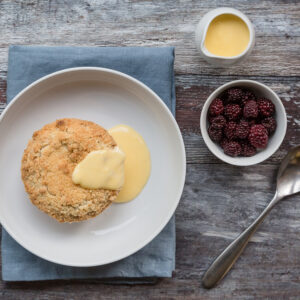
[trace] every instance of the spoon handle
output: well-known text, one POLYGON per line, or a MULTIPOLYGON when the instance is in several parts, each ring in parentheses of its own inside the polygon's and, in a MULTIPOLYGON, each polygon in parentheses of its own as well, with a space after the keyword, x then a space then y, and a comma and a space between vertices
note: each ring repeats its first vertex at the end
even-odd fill
POLYGON ((215 260, 206 272, 202 280, 202 283, 205 288, 211 288, 221 280, 227 273, 231 268, 242 252, 249 241, 251 237, 255 232, 266 216, 277 202, 279 199, 277 192, 273 199, 256 220, 242 233, 221 253, 215 260))

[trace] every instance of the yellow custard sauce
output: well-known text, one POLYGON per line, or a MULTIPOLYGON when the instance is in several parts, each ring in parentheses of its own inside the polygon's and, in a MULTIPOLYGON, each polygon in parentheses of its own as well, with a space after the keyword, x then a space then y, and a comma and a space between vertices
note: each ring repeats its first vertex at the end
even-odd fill
POLYGON ((144 140, 141 135, 129 126, 120 124, 114 127, 109 130, 110 135, 112 136, 120 148, 126 155, 125 164, 125 179, 124 184, 115 202, 127 202, 133 200, 142 190, 147 182, 150 175, 151 169, 151 162, 150 153, 146 144, 144 140))
POLYGON ((93 151, 88 154, 75 168, 72 175, 72 179, 75 184, 80 184, 82 187, 92 189, 99 189, 99 188, 115 190, 122 188, 124 181, 124 169, 125 155, 117 146, 113 149, 108 149, 93 151))
POLYGON ((244 21, 240 18, 234 15, 230 14, 222 14, 213 19, 208 28, 206 35, 204 44, 206 48, 210 53, 218 56, 229 57, 236 56, 242 53, 247 47, 249 43, 250 39, 250 34, 249 29, 244 21))

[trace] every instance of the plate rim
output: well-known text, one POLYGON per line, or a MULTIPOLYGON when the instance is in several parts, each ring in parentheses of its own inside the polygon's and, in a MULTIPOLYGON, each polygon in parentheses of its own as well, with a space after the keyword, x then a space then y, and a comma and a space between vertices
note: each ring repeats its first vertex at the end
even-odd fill
POLYGON ((177 134, 181 152, 181 165, 183 171, 180 175, 180 185, 176 188, 178 189, 176 199, 171 207, 167 216, 153 232, 153 233, 146 238, 130 250, 112 259, 107 260, 104 262, 99 259, 93 263, 82 263, 78 262, 68 263, 62 261, 47 257, 37 252, 34 248, 24 244, 23 241, 19 240, 9 226, 3 221, 4 215, 0 213, 0 224, 15 241, 29 252, 41 258, 53 263, 74 267, 94 267, 109 264, 123 259, 137 252, 148 244, 163 230, 174 214, 182 196, 186 175, 186 153, 183 138, 179 127, 175 118, 163 100, 149 87, 137 79, 122 72, 107 68, 95 67, 75 67, 71 68, 68 68, 57 71, 44 76, 31 83, 22 90, 11 100, 2 113, 0 117, 0 127, 6 114, 11 108, 20 98, 24 94, 29 90, 40 83, 58 75, 65 73, 81 71, 96 71, 113 74, 128 79, 152 95, 153 98, 160 104, 164 111, 168 116, 177 134))

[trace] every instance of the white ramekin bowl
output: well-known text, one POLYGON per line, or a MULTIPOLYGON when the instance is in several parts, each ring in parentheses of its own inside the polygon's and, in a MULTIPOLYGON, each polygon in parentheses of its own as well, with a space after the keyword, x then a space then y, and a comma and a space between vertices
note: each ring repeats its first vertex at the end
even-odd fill
POLYGON ((201 113, 200 122, 200 127, 203 139, 210 151, 218 158, 230 164, 240 166, 247 166, 257 164, 267 159, 274 154, 281 144, 285 136, 287 125, 287 119, 285 109, 280 99, 275 92, 265 85, 256 81, 248 80, 236 80, 223 85, 217 89, 209 96, 204 105, 201 113), (251 157, 232 157, 225 154, 219 145, 211 140, 208 134, 208 121, 207 116, 209 107, 212 101, 219 96, 226 90, 233 87, 241 87, 246 88, 254 92, 258 96, 267 98, 271 100, 275 106, 276 110, 275 116, 277 123, 277 127, 275 133, 270 138, 267 147, 251 157))

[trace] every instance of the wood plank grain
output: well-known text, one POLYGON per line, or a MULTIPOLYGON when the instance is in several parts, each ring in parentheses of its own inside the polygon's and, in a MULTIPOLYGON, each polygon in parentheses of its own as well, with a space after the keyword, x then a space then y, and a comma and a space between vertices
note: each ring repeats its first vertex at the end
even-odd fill
MULTIPOLYGON (((0 70, 0 105, 6 103, 6 87, 7 89, 6 80, 6 72, 1 72, 0 70)), ((2 111, 3 110, 0 110, 0 114, 2 111)))
POLYGON ((207 291, 200 287, 200 280, 205 270, 216 255, 244 228, 259 214, 274 192, 274 179, 278 163, 288 149, 300 141, 299 93, 300 89, 300 2, 291 0, 252 0, 214 0, 206 1, 184 0, 160 0, 156 1, 140 0, 117 0, 103 1, 85 0, 63 1, 58 0, 20 1, 2 0, 0 4, 0 112, 5 108, 5 100, 8 45, 15 44, 96 46, 176 46, 175 71, 176 75, 177 119, 182 131, 187 152, 188 165, 186 183, 182 199, 176 213, 177 246, 176 267, 173 278, 160 280, 156 285, 114 286, 94 281, 59 281, 16 283, 6 283, 0 280, 0 299, 152 299, 300 299, 300 242, 299 233, 300 197, 294 197, 280 203, 266 220, 230 273, 217 288, 207 291), (257 167, 239 168, 227 165, 214 158, 204 144, 199 129, 199 118, 204 101, 214 89, 226 82, 241 78, 257 80, 269 85, 282 99, 288 115, 288 130, 284 143, 273 157, 257 167), (209 10, 221 6, 231 6, 245 12, 256 28, 256 45, 250 57, 242 64, 224 69, 211 66, 198 57, 194 42, 194 29, 201 17, 209 10))
POLYGON ((253 0, 250 5, 247 0, 239 1, 214 0, 210 1, 177 0, 157 1, 94 1, 90 0, 60 1, 41 0, 37 1, 0 1, 0 18, 1 28, 0 51, 0 70, 7 70, 7 47, 11 44, 58 45, 115 46, 176 46, 176 54, 175 69, 177 74, 246 75, 268 75, 289 76, 298 75, 300 71, 299 59, 300 27, 299 15, 300 1, 281 1, 253 0), (246 12, 256 28, 256 44, 253 52, 249 58, 240 65, 224 69, 211 66, 204 62, 197 53, 194 41, 194 33, 195 27, 201 17, 209 10, 221 6, 231 6, 246 12))
POLYGON ((105 299, 132 299, 131 297, 138 299, 219 299, 283 299, 287 296, 296 299, 300 291, 299 267, 300 263, 299 253, 300 243, 299 229, 300 197, 296 196, 286 200, 279 204, 265 221, 246 249, 243 255, 225 279, 215 289, 207 291, 200 286, 200 278, 213 259, 260 213, 271 198, 275 188, 273 179, 277 168, 272 165, 262 165, 242 168, 226 165, 222 166, 210 164, 188 165, 186 184, 182 199, 176 213, 177 246, 176 253, 176 270, 172 279, 163 279, 153 286, 118 286, 104 285, 97 281, 86 282, 74 281, 65 281, 22 283, 6 283, 0 282, 0 294, 7 299, 30 299, 47 295, 47 299, 59 299, 64 297, 70 299, 97 299, 100 295, 105 299))

